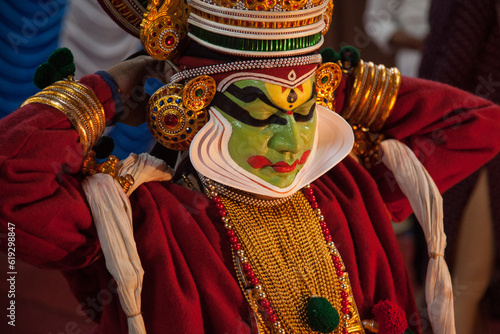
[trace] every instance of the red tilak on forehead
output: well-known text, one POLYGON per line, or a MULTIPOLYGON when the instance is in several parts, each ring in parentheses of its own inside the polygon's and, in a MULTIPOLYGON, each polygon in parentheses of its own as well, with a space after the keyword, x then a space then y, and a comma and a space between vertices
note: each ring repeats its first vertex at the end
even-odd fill
MULTIPOLYGON (((303 94, 304 89, 303 91, 303 87, 301 83, 300 85, 294 88, 299 89, 303 94)), ((287 87, 281 86, 282 90, 282 94, 283 93, 286 91, 287 87)))

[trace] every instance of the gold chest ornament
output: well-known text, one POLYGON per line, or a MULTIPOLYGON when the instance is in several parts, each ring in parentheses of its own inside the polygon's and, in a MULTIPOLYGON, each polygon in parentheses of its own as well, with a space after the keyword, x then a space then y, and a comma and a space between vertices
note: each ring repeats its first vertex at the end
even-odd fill
POLYGON ((337 334, 364 333, 352 293, 348 275, 339 253, 334 244, 310 186, 287 198, 269 201, 256 199, 229 189, 204 178, 208 196, 214 201, 226 229, 233 252, 233 258, 238 277, 239 284, 255 316, 258 333, 333 333, 337 334))

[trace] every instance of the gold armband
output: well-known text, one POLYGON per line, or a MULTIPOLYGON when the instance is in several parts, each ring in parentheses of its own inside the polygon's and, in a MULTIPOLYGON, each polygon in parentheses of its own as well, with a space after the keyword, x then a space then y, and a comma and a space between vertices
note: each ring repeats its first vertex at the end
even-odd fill
POLYGON ((104 108, 92 90, 84 85, 72 80, 62 80, 56 82, 24 101, 21 107, 30 103, 42 103, 54 107, 66 115, 78 132, 83 152, 84 157, 98 140, 104 131, 105 127, 105 119, 104 108))
POLYGON ((366 63, 361 60, 353 72, 354 81, 351 93, 347 99, 341 114, 350 124, 362 127, 368 129, 373 133, 380 131, 391 111, 395 103, 400 84, 400 73, 398 69, 393 67, 388 69, 383 65, 376 65, 371 62, 366 63))
POLYGON ((397 68, 387 68, 383 65, 376 65, 371 62, 366 63, 361 60, 352 73, 354 80, 353 86, 350 94, 346 99, 343 110, 339 113, 352 125, 355 135, 355 144, 353 150, 356 155, 361 159, 366 168, 370 168, 374 160, 378 160, 378 147, 380 143, 385 137, 381 134, 377 134, 381 129, 393 109, 399 89, 401 75, 397 68))

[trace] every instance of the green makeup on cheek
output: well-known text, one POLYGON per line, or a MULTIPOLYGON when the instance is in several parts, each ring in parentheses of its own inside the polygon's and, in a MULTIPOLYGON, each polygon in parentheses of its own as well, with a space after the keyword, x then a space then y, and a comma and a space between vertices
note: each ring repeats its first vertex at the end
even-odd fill
POLYGON ((297 112, 290 113, 275 106, 260 87, 265 88, 263 84, 259 87, 249 86, 235 88, 247 93, 245 100, 250 102, 243 102, 228 93, 218 93, 225 97, 218 100, 214 105, 227 120, 231 124, 232 132, 228 145, 228 150, 231 157, 241 168, 278 187, 284 188, 292 184, 296 176, 309 156, 314 140, 316 126, 315 107, 315 96, 310 91, 310 99, 296 108, 297 112), (250 115, 266 115, 268 112, 272 115, 265 119, 258 119, 250 115))

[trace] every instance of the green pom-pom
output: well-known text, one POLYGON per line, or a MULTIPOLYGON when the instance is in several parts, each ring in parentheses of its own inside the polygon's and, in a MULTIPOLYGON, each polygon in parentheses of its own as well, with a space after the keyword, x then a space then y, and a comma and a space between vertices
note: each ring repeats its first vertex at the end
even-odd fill
POLYGON ((311 297, 307 305, 307 316, 310 327, 315 331, 322 333, 329 333, 338 327, 340 318, 338 312, 331 304, 327 299, 320 297, 311 297))
POLYGON ((44 63, 39 66, 35 72, 34 76, 33 81, 36 87, 42 89, 52 84, 57 72, 55 68, 51 65, 47 63, 44 63))
POLYGON ((340 53, 340 57, 342 62, 346 62, 350 63, 352 67, 355 67, 359 62, 360 58, 360 54, 358 50, 355 47, 351 46, 346 46, 341 48, 340 53))
POLYGON ((323 63, 332 62, 336 63, 339 59, 340 61, 340 55, 336 52, 335 52, 333 48, 324 48, 320 53, 322 57, 322 61, 323 63))
POLYGON ((74 58, 71 51, 67 48, 59 48, 52 53, 48 59, 48 63, 56 68, 57 72, 59 72, 57 75, 57 80, 60 80, 69 76, 74 76, 75 70, 74 58))
POLYGON ((57 68, 60 68, 69 65, 74 62, 74 59, 71 51, 67 48, 63 47, 64 48, 59 48, 53 51, 53 52, 49 57, 47 62, 57 68))
POLYGON ((74 76, 75 70, 75 65, 73 61, 73 56, 71 52, 68 48, 59 48, 54 51, 50 56, 47 62, 40 65, 37 69, 34 76, 33 81, 38 88, 42 89, 48 86, 57 81, 61 80, 70 76, 74 76))
POLYGON ((74 76, 74 75, 76 68, 74 63, 71 63, 62 67, 58 68, 58 72, 61 74, 62 78, 65 78, 69 76, 74 76))

